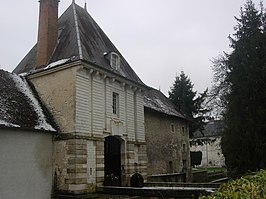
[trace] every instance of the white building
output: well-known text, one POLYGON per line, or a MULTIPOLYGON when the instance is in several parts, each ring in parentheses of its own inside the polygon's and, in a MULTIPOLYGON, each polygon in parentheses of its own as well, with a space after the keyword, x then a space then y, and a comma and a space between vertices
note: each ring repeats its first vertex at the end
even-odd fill
POLYGON ((222 136, 221 132, 222 128, 222 122, 218 120, 214 120, 209 122, 208 122, 203 132, 202 133, 198 132, 195 132, 193 136, 194 137, 190 139, 190 151, 201 151, 202 153, 202 160, 200 165, 198 166, 205 167, 224 167, 225 165, 225 159, 222 153, 221 144, 221 140, 222 136))
POLYGON ((80 193, 95 192, 97 185, 103 185, 106 175, 113 174, 118 178, 121 185, 129 185, 131 176, 137 172, 146 177, 147 165, 146 145, 144 127, 143 91, 146 87, 113 44, 85 9, 77 5, 73 2, 57 21, 58 0, 40 0, 40 16, 38 42, 15 69, 16 74, 27 73, 26 77, 34 86, 43 102, 50 111, 59 127, 60 131, 54 142, 54 178, 56 192, 71 193, 80 193))
POLYGON ((0 198, 7 199, 21 198, 34 199, 46 199, 51 198, 53 183, 53 136, 56 132, 56 128, 52 121, 51 117, 42 107, 38 100, 33 93, 26 81, 17 76, 4 71, 0 70, 0 141, 0 166, 1 170, 0 175, 0 198))

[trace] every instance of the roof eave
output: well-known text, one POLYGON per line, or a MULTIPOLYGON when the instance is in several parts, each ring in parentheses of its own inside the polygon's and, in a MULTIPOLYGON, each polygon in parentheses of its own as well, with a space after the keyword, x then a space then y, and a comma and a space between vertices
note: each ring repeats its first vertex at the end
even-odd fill
POLYGON ((81 59, 73 61, 67 63, 61 64, 57 66, 41 70, 32 71, 25 76, 29 78, 29 79, 45 75, 70 68, 77 66, 83 65, 85 67, 89 69, 92 69, 101 73, 106 74, 110 77, 114 78, 122 82, 126 82, 128 84, 133 85, 143 90, 148 88, 149 87, 144 84, 142 84, 138 82, 133 81, 119 74, 109 70, 104 67, 101 66, 87 60, 84 60, 81 59))
POLYGON ((42 129, 29 128, 21 127, 16 127, 8 126, 0 124, 0 129, 7 129, 9 130, 13 129, 11 130, 22 131, 20 130, 25 131, 31 131, 41 133, 47 133, 56 134, 59 132, 57 131, 48 130, 42 129))
POLYGON ((160 111, 157 110, 150 107, 144 105, 144 108, 148 110, 150 110, 157 113, 162 114, 166 116, 168 116, 178 118, 184 120, 189 121, 189 119, 185 117, 178 116, 173 114, 168 114, 164 112, 160 111))

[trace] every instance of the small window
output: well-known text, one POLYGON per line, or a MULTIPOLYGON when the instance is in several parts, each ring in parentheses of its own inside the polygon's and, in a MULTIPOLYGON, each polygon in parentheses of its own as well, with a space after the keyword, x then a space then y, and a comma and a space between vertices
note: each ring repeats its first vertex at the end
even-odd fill
POLYGON ((171 161, 169 161, 169 173, 173 173, 173 162, 171 161))
POLYGON ((185 135, 185 127, 183 125, 182 130, 182 135, 185 135))
POLYGON ((187 161, 185 160, 181 161, 183 162, 183 169, 186 170, 187 168, 187 161))
POLYGON ((186 152, 186 144, 183 144, 183 152, 186 152))
POLYGON ((118 113, 119 109, 118 111, 119 105, 119 95, 117 93, 113 93, 113 98, 112 96, 113 102, 112 103, 113 113, 114 115, 118 115, 118 113))
POLYGON ((117 70, 120 68, 120 58, 118 54, 113 52, 111 52, 110 63, 111 67, 117 70))
POLYGON ((175 132, 174 124, 171 124, 170 129, 171 127, 171 132, 175 132))

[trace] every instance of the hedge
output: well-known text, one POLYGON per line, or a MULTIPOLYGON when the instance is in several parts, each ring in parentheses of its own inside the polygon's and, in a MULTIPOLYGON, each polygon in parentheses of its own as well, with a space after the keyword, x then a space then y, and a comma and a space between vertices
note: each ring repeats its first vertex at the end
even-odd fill
POLYGON ((221 185, 217 192, 215 192, 212 194, 208 196, 202 196, 198 198, 201 199, 266 199, 266 170, 261 170, 253 174, 249 174, 242 177, 238 179, 230 181, 221 185))

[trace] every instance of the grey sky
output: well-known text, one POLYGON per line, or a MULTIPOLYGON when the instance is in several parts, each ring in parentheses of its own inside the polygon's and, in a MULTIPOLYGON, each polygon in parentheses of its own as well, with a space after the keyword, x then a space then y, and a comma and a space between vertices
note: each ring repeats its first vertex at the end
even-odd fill
MULTIPOLYGON (((201 92, 207 87, 211 87, 211 82, 212 76, 210 59, 219 55, 224 51, 229 51, 229 46, 228 35, 233 33, 233 26, 237 25, 234 16, 239 16, 240 7, 243 6, 246 0, 140 0, 87 0, 87 5, 88 11, 123 55, 135 71, 146 84, 158 89, 160 87, 163 92, 167 94, 174 81, 176 75, 182 70, 189 76, 194 85, 195 90, 201 92)), ((37 0, 13 0, 1 2, 0 11, 0 68, 11 72, 36 42, 37 38, 38 18, 39 4, 37 0)), ((60 16, 65 10, 71 4, 72 0, 61 0, 59 7, 60 16)), ((83 7, 85 0, 76 0, 77 4, 83 7)), ((260 0, 252 0, 257 6, 260 0)))

